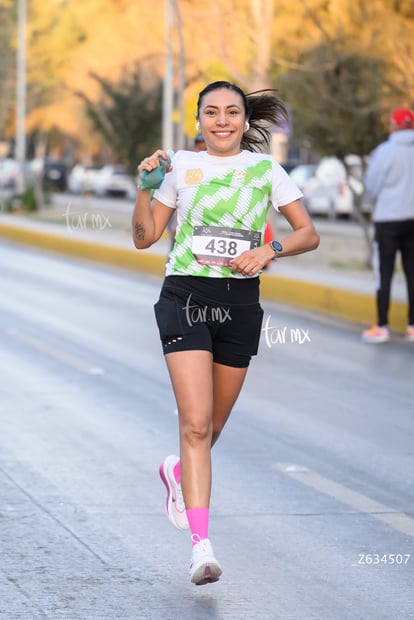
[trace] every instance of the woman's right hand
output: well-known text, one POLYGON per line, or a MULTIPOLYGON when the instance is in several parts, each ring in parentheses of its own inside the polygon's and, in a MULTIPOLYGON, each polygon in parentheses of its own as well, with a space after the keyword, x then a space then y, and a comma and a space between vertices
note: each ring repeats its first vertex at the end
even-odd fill
POLYGON ((138 174, 141 174, 145 170, 150 172, 161 165, 161 163, 159 159, 160 157, 165 160, 168 160, 168 154, 163 149, 158 149, 150 156, 143 159, 138 166, 137 169, 138 174))

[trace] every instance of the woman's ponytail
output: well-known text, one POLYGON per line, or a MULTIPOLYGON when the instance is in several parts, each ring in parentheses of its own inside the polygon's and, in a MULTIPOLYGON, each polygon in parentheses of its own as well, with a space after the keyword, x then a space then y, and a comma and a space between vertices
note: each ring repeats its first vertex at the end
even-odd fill
POLYGON ((264 147, 270 149, 272 135, 271 126, 282 127, 287 123, 288 115, 286 107, 282 100, 278 97, 276 89, 267 89, 246 94, 249 121, 250 127, 248 131, 244 133, 241 143, 242 148, 252 151, 263 151, 264 147))

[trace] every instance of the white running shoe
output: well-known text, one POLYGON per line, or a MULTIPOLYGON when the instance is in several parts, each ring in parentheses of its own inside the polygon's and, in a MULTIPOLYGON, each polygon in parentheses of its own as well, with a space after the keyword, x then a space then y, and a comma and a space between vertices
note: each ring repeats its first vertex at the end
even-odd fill
POLYGON ((206 538, 201 540, 192 547, 192 559, 189 571, 191 582, 197 585, 204 585, 208 583, 212 583, 218 581, 222 572, 220 565, 216 559, 209 539, 206 538))
POLYGON ((160 476, 167 490, 166 509, 168 518, 175 527, 180 530, 185 530, 189 528, 185 505, 180 484, 176 481, 174 474, 174 468, 180 458, 174 455, 169 455, 160 466, 159 471, 160 476))

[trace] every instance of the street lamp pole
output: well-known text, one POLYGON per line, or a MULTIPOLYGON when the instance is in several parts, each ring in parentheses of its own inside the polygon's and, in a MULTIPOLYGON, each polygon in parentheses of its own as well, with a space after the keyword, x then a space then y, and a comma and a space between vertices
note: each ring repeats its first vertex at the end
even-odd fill
POLYGON ((183 149, 185 145, 184 126, 184 101, 185 79, 185 52, 182 21, 179 0, 173 0, 174 4, 179 46, 178 73, 178 94, 177 98, 178 118, 177 137, 176 135, 177 145, 177 149, 183 149))
POLYGON ((164 150, 173 149, 173 67, 172 44, 173 11, 172 0, 166 0, 166 33, 165 56, 165 71, 163 83, 163 107, 162 130, 162 146, 164 150))
POLYGON ((25 188, 24 173, 23 169, 26 156, 26 130, 25 126, 26 112, 26 34, 27 12, 27 0, 18 0, 18 32, 17 55, 16 119, 15 150, 15 156, 20 168, 20 173, 18 176, 18 182, 17 193, 22 194, 25 188))

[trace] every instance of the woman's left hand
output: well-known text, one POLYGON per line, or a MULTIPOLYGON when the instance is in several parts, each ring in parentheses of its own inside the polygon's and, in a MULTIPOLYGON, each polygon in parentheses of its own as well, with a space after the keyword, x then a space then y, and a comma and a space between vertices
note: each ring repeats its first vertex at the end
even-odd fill
POLYGON ((268 262, 273 259, 275 255, 272 249, 271 249, 268 244, 256 248, 245 251, 237 257, 231 261, 231 273, 238 272, 246 276, 255 276, 259 271, 263 269, 268 262))

